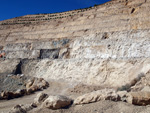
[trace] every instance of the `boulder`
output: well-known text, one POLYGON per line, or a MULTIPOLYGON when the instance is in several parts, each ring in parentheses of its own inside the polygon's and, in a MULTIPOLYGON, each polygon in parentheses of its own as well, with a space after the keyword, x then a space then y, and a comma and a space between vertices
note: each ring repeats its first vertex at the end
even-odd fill
POLYGON ((14 94, 14 98, 16 98, 22 96, 26 94, 26 89, 18 89, 14 94))
POLYGON ((36 77, 33 78, 28 80, 28 82, 26 84, 26 90, 27 94, 30 94, 38 90, 42 90, 48 87, 49 87, 49 83, 42 78, 34 78, 36 77))
POLYGON ((42 81, 41 81, 43 85, 42 86, 43 89, 47 89, 45 88, 49 87, 49 83, 43 79, 42 81))
POLYGON ((121 101, 125 102, 126 100, 126 96, 128 92, 126 91, 118 91, 117 93, 121 101))
POLYGON ((35 85, 31 86, 31 87, 26 89, 27 94, 31 94, 36 91, 39 90, 39 87, 35 85))
POLYGON ((48 94, 42 93, 38 93, 35 99, 34 98, 34 103, 37 105, 45 101, 45 99, 49 98, 48 97, 48 94))
POLYGON ((119 97, 115 90, 111 89, 102 89, 104 90, 100 90, 85 94, 76 98, 74 102, 75 105, 84 104, 86 104, 96 102, 102 100, 111 100, 115 101, 119 100, 119 97))
POLYGON ((37 90, 41 90, 47 88, 49 85, 49 83, 42 78, 34 78, 36 77, 33 78, 29 80, 28 81, 26 84, 26 88, 29 89, 31 88, 37 90), (36 87, 36 88, 35 89, 35 87, 36 87))
POLYGON ((27 89, 31 87, 33 83, 33 80, 29 79, 26 84, 26 87, 27 89))
POLYGON ((1 92, 1 99, 11 99, 19 97, 23 95, 22 92, 8 92, 4 91, 6 92, 1 92))
POLYGON ((10 113, 26 113, 36 107, 32 105, 34 104, 27 104, 25 105, 17 105, 12 108, 9 112, 10 113))
POLYGON ((21 108, 25 111, 27 112, 33 109, 33 107, 34 109, 33 104, 24 104, 26 105, 21 105, 21 108))
POLYGON ((141 106, 149 105, 150 103, 150 92, 148 92, 144 91, 146 92, 142 91, 140 92, 131 92, 126 95, 127 96, 126 101, 131 104, 138 105, 143 105, 141 106))
POLYGON ((60 95, 56 96, 50 96, 43 102, 42 107, 45 108, 54 109, 58 109, 66 107, 68 107, 70 104, 71 106, 72 100, 64 96, 60 95))
POLYGON ((33 85, 37 85, 39 89, 40 90, 44 89, 49 86, 48 82, 46 81, 42 78, 36 78, 34 81, 33 85))
POLYGON ((16 105, 16 106, 12 108, 9 112, 10 113, 28 113, 20 106, 22 105, 16 105))
POLYGON ((15 97, 15 94, 13 92, 9 92, 3 91, 5 92, 1 92, 1 98, 4 99, 11 99, 15 97))
POLYGON ((3 91, 2 93, 1 91, 1 99, 7 99, 8 97, 7 93, 3 91))

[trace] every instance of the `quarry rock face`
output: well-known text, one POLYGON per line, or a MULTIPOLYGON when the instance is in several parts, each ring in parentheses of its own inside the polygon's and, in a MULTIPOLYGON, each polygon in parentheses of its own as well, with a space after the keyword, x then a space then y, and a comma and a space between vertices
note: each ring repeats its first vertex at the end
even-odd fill
POLYGON ((0 23, 0 54, 1 58, 0 65, 0 74, 10 74, 17 73, 35 77, 41 77, 46 79, 63 80, 76 83, 77 82, 92 85, 106 85, 112 87, 119 87, 127 85, 132 86, 140 79, 136 79, 141 75, 146 76, 150 69, 150 17, 149 10, 150 0, 112 0, 110 2, 90 8, 60 13, 56 14, 57 15, 49 14, 29 15, 2 21, 0 23))
POLYGON ((0 100, 5 99, 4 101, 5 107, 0 103, 0 112, 11 104, 11 108, 13 103, 7 103, 6 99, 10 99, 17 98, 24 95, 28 95, 33 93, 36 91, 44 91, 35 96, 34 94, 20 99, 17 103, 14 99, 16 106, 9 112, 16 113, 25 113, 29 111, 35 113, 36 111, 35 107, 37 107, 37 113, 41 113, 43 109, 49 112, 53 110, 60 112, 100 112, 139 112, 136 108, 141 109, 142 107, 144 113, 150 110, 149 106, 150 104, 150 34, 150 0, 112 0, 104 4, 88 8, 53 14, 43 14, 27 15, 2 21, 0 21, 0 100), (31 102, 32 99, 32 104, 26 104, 26 101, 31 102), (97 108, 102 108, 100 111, 96 111, 97 108), (93 106, 87 105, 93 102, 93 106), (134 110, 127 109, 133 107, 134 110), (112 104, 111 101, 117 102, 112 104), (47 90, 43 90, 50 86, 47 90), (24 105, 20 105, 21 101, 24 105), (102 101, 101 105, 98 104, 102 101), (69 108, 66 110, 63 108, 69 108), (66 96, 61 96, 65 94, 66 96))

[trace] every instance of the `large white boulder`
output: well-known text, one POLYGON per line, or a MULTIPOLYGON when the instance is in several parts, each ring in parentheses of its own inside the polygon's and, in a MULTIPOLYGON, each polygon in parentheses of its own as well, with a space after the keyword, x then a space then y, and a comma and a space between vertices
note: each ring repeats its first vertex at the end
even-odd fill
POLYGON ((45 108, 54 109, 58 109, 66 107, 70 105, 71 105, 72 101, 72 100, 64 96, 60 95, 56 96, 50 96, 43 102, 42 107, 45 108))

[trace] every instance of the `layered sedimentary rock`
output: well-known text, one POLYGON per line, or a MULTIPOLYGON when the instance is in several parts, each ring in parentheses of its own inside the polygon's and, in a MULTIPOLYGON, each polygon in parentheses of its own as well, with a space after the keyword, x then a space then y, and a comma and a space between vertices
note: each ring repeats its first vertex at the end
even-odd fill
MULTIPOLYGON (((70 15, 62 18, 57 14, 60 18, 52 18, 43 21, 37 20, 33 22, 29 19, 25 18, 26 16, 8 20, 1 21, 0 30, 0 49, 1 53, 5 53, 5 63, 8 59, 13 60, 19 60, 18 67, 21 73, 31 76, 39 77, 43 77, 47 79, 53 79, 58 80, 62 79, 68 81, 80 82, 88 84, 101 85, 106 85, 116 87, 128 84, 132 85, 140 74, 145 75, 149 72, 150 68, 149 62, 150 52, 150 19, 149 14, 150 6, 150 0, 113 0, 105 4, 93 7, 83 11, 78 10, 69 12, 67 13, 72 15, 70 15), (15 24, 17 23, 12 21, 22 20, 26 19, 26 23, 15 24)), ((16 64, 7 62, 13 68, 17 65, 16 64)), ((27 17, 36 18, 34 17, 38 15, 28 15, 27 17)), ((50 14, 48 14, 43 17, 37 17, 43 19, 50 14)), ((1 63, 2 67, 7 64, 1 63)), ((13 73, 13 71, 9 71, 9 73, 13 73)))

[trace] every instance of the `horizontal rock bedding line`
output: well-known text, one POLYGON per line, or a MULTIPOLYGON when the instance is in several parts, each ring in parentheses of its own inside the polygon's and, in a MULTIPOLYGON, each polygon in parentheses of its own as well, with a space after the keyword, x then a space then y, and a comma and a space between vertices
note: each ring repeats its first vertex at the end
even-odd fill
POLYGON ((134 44, 120 45, 113 45, 107 44, 109 45, 104 45, 93 47, 84 47, 72 49, 68 48, 47 49, 35 50, 13 51, 0 51, 0 59, 46 59, 44 58, 51 59, 121 59, 146 58, 150 58, 150 54, 149 53, 150 51, 149 44, 147 45, 132 43, 134 44))
MULTIPOLYGON (((44 21, 56 20, 59 19, 68 17, 76 15, 79 13, 79 14, 88 13, 89 11, 93 9, 97 9, 97 7, 101 8, 106 7, 110 5, 114 5, 123 3, 126 4, 129 2, 130 2, 132 1, 120 0, 122 1, 118 0, 118 1, 116 0, 115 1, 111 1, 102 5, 96 5, 95 7, 91 7, 83 9, 79 9, 71 11, 59 13, 51 14, 42 14, 34 15, 30 15, 19 17, 16 19, 11 19, 4 21, 0 22, 0 24, 4 26, 5 25, 10 25, 25 24, 33 24, 38 23, 44 21), (12 21, 15 20, 17 21, 12 21)), ((115 8, 111 8, 110 10, 115 10, 115 8)), ((144 1, 140 2, 141 4, 145 2, 142 2, 144 1)), ((119 6, 118 7, 119 9, 119 6)))
MULTIPOLYGON (((132 30, 116 32, 105 32, 101 33, 97 32, 88 34, 83 34, 83 36, 77 37, 75 39, 71 38, 65 38, 57 39, 53 38, 50 40, 44 41, 43 42, 41 38, 41 41, 36 40, 31 43, 24 43, 26 42, 18 43, 11 43, 13 42, 6 44, 3 48, 3 50, 11 51, 22 50, 28 50, 45 49, 51 49, 60 48, 67 45, 68 44, 72 43, 77 40, 77 41, 81 41, 84 45, 84 46, 88 46, 83 43, 92 43, 87 41, 93 41, 91 42, 98 41, 96 44, 101 44, 105 42, 105 43, 109 42, 113 42, 113 40, 121 43, 121 42, 123 43, 124 41, 129 42, 133 41, 134 43, 139 42, 144 39, 148 39, 146 40, 147 42, 149 37, 148 37, 150 33, 149 29, 142 29, 140 30, 132 30), (105 40, 106 39, 108 40, 105 40)), ((80 42, 79 44, 80 47, 80 42)), ((2 50, 2 47, 1 48, 2 50)))
POLYGON ((12 51, 27 50, 33 50, 48 49, 54 49, 64 47, 68 44, 70 43, 71 39, 67 39, 63 38, 65 39, 55 39, 48 41, 43 42, 45 41, 38 42, 28 43, 10 43, 5 46, 4 46, 2 50, 8 51, 12 51))
MULTIPOLYGON (((48 22, 47 21, 43 22, 43 20, 37 24, 28 24, 20 25, 16 24, 12 25, 0 25, 0 44, 3 45, 10 43, 29 42, 35 41, 33 42, 40 41, 45 39, 66 38, 71 38, 80 37, 84 35, 87 35, 99 33, 103 33, 108 32, 108 34, 116 31, 121 32, 125 30, 128 31, 142 31, 145 29, 149 29, 150 20, 149 17, 149 7, 148 7, 150 2, 148 1, 143 0, 139 1, 134 0, 130 1, 123 1, 117 0, 117 2, 118 3, 114 4, 110 4, 116 2, 116 0, 112 2, 111 1, 109 6, 105 5, 97 6, 93 8, 92 9, 81 13, 77 15, 72 14, 70 14, 75 16, 70 16, 66 18, 63 18, 57 19, 53 21, 49 21, 49 19, 52 17, 48 17, 48 22)), ((40 18, 46 18, 42 16, 49 16, 51 16, 49 14, 45 15, 41 14, 42 15, 27 15, 20 18, 25 18, 22 20, 30 21, 34 23, 31 18, 37 16, 41 16, 40 18)), ((135 38, 139 38, 137 39, 147 36, 149 39, 149 35, 146 35, 146 33, 138 34, 137 32, 137 35, 132 37, 132 34, 128 37, 135 38)), ((5 20, 1 22, 0 23, 6 23, 10 21, 14 22, 18 20, 18 18, 14 18, 9 20, 5 20)), ((104 35, 104 39, 107 38, 104 35)), ((55 15, 59 15, 58 13, 55 15)), ((120 38, 119 36, 118 34, 118 38, 120 38)), ((110 38, 113 39, 114 37, 110 38)))
POLYGON ((130 30, 132 31, 113 32, 109 32, 99 33, 88 35, 84 35, 84 36, 72 39, 67 38, 61 39, 55 39, 45 42, 22 43, 11 43, 4 46, 0 46, 0 57, 6 56, 4 57, 12 59, 18 58, 23 59, 34 59, 43 58, 58 59, 65 58, 69 59, 74 58, 78 59, 83 58, 112 58, 116 59, 117 58, 137 58, 141 57, 145 58, 150 57, 150 53, 149 55, 150 49, 149 50, 150 45, 149 34, 150 34, 149 30, 130 30), (2 53, 6 53, 3 56, 2 53))
POLYGON ((128 44, 121 42, 116 42, 118 44, 114 44, 115 42, 110 42, 105 44, 103 43, 96 43, 96 41, 92 41, 93 43, 91 46, 90 40, 88 41, 83 41, 85 42, 78 40, 80 41, 76 41, 69 46, 71 47, 64 47, 52 49, 44 49, 26 50, 18 50, 14 51, 6 50, 1 50, 0 53, 0 58, 13 59, 19 59, 17 58, 24 59, 36 59, 40 58, 41 59, 45 58, 56 59, 60 59, 64 58, 69 59, 73 59, 95 58, 99 58, 106 59, 110 58, 115 59, 119 59, 138 58, 149 58, 150 56, 149 51, 150 53, 150 43, 149 41, 126 43, 128 44), (92 46, 93 44, 95 46, 92 46))
POLYGON ((69 49, 65 48, 58 48, 56 49, 49 49, 33 50, 25 50, 21 51, 23 50, 15 51, 0 51, 0 58, 3 59, 42 59, 46 58, 53 59, 62 59, 67 57, 69 53, 68 54, 69 50, 68 52, 69 49))

